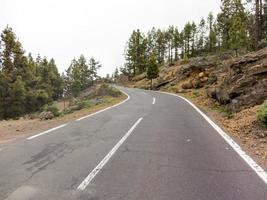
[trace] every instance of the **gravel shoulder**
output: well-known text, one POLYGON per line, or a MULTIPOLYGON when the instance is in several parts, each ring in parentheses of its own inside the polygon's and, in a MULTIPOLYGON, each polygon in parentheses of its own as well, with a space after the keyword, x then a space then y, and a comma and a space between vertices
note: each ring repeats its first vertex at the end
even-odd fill
POLYGON ((28 119, 22 118, 18 120, 6 120, 0 121, 0 143, 4 143, 9 142, 15 139, 26 137, 41 132, 59 125, 79 118, 98 111, 110 106, 114 105, 126 99, 126 94, 125 96, 124 94, 120 96, 115 98, 116 97, 106 97, 102 98, 104 99, 103 103, 93 106, 89 108, 83 109, 70 114, 69 114, 49 120, 32 119, 28 119))

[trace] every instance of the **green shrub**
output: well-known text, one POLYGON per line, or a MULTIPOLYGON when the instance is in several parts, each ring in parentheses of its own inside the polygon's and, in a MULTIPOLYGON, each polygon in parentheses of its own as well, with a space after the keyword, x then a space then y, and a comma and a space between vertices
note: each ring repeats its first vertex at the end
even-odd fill
POLYGON ((224 107, 220 108, 219 110, 223 115, 225 117, 229 119, 233 118, 234 116, 233 112, 230 110, 224 107))
POLYGON ((64 116, 66 114, 70 114, 74 112, 71 108, 65 108, 63 111, 64 116))
POLYGON ((34 91, 29 91, 26 96, 26 109, 30 112, 40 111, 41 108, 42 110, 42 106, 43 106, 48 103, 49 103, 49 97, 45 90, 32 90, 34 91))
POLYGON ((96 91, 96 96, 108 96, 117 97, 121 95, 121 92, 114 88, 106 84, 102 84, 96 91))
POLYGON ((189 63, 189 59, 187 54, 185 54, 181 63, 182 64, 188 64, 189 63))
POLYGON ((52 112, 55 117, 61 116, 59 115, 61 114, 56 106, 52 105, 49 105, 47 104, 43 106, 42 111, 46 111, 46 112, 48 111, 52 112))
POLYGON ((77 104, 78 102, 79 101, 75 98, 71 98, 69 101, 69 106, 72 106, 77 104))
POLYGON ((266 99, 261 108, 257 113, 257 119, 261 122, 262 122, 267 125, 267 101, 266 99))
POLYGON ((78 101, 77 104, 79 110, 84 109, 82 108, 87 108, 91 106, 91 103, 89 101, 85 100, 80 100, 82 101, 78 101))
POLYGON ((75 111, 81 110, 81 109, 90 107, 93 104, 90 101, 86 100, 76 100, 74 105, 74 103, 73 102, 71 106, 63 110, 63 114, 70 114, 74 112, 75 111))

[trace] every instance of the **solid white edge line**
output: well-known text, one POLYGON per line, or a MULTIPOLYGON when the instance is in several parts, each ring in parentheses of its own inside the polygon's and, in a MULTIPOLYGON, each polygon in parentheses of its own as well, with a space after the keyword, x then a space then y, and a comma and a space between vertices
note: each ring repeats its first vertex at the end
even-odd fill
POLYGON ((101 110, 86 116, 80 118, 75 120, 76 121, 80 121, 82 120, 90 117, 105 111, 118 106, 124 103, 130 99, 130 96, 125 92, 119 89, 121 92, 127 96, 127 97, 128 98, 123 101, 119 103, 114 105, 101 110))
POLYGON ((141 116, 135 123, 128 131, 120 140, 111 150, 102 160, 90 173, 82 182, 77 188, 79 190, 84 190, 90 183, 94 178, 100 171, 109 160, 116 152, 119 148, 124 142, 131 134, 133 131, 143 119, 141 116))
POLYGON ((208 123, 221 135, 224 139, 238 154, 258 175, 265 183, 266 185, 267 183, 267 174, 262 167, 261 167, 248 155, 247 155, 245 151, 243 151, 241 147, 228 135, 216 124, 205 114, 196 106, 190 101, 187 99, 183 97, 176 94, 166 92, 158 91, 157 92, 165 94, 172 95, 184 100, 185 101, 191 105, 197 112, 201 114, 208 123))
POLYGON ((43 135, 58 129, 63 127, 67 125, 68 124, 63 124, 59 126, 53 128, 40 133, 33 136, 27 138, 27 140, 31 140, 35 138, 43 135))
POLYGON ((152 104, 156 104, 155 103, 156 100, 154 96, 153 99, 152 104))
MULTIPOLYGON (((79 119, 74 120, 76 121, 80 121, 81 120, 97 114, 112 108, 120 105, 124 103, 130 99, 130 96, 125 92, 119 89, 121 92, 127 96, 127 97, 128 98, 123 101, 119 103, 104 109, 99 111, 86 116, 79 119)), ((53 128, 40 133, 33 136, 27 138, 27 140, 31 140, 37 137, 41 136, 45 134, 53 131, 63 127, 67 125, 68 124, 63 124, 59 126, 53 128)))

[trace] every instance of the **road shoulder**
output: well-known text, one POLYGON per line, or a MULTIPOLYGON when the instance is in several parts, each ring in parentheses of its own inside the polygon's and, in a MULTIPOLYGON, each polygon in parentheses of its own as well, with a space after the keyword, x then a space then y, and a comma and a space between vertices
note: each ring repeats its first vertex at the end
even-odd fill
POLYGON ((0 144, 7 143, 20 138, 28 137, 55 127, 60 125, 80 118, 100 111, 120 103, 127 99, 127 95, 123 94, 118 97, 105 97, 103 103, 87 108, 59 117, 49 120, 32 119, 28 119, 22 118, 18 120, 8 120, 0 121, 0 144))
POLYGON ((225 132, 250 156, 266 171, 267 169, 267 138, 258 136, 247 127, 247 130, 245 130, 247 124, 251 124, 253 120, 256 121, 256 112, 254 107, 246 110, 242 112, 233 114, 233 116, 229 117, 229 113, 225 113, 220 106, 210 99, 204 97, 200 90, 196 96, 194 91, 190 93, 177 93, 166 91, 167 92, 181 96, 189 100, 195 105, 213 121, 225 132), (248 119, 248 114, 251 120, 249 121, 244 121, 244 118, 248 119))

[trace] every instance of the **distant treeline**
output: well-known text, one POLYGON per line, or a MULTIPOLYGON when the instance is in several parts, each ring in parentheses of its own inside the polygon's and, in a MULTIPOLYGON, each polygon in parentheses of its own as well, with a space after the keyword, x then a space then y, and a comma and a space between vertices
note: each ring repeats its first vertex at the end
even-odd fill
POLYGON ((0 119, 17 118, 25 114, 40 111, 43 106, 61 98, 65 95, 70 97, 72 96, 76 96, 84 89, 92 85, 97 77, 97 71, 101 65, 93 57, 88 62, 82 54, 78 60, 73 59, 69 68, 67 69, 65 74, 60 75, 54 59, 48 59, 45 57, 38 56, 37 58, 33 58, 31 54, 26 55, 21 44, 17 39, 15 34, 11 28, 7 27, 1 34, 0 47, 0 119))
POLYGON ((182 30, 179 30, 176 26, 171 26, 165 30, 153 28, 148 33, 144 34, 138 29, 133 31, 126 46, 125 57, 126 62, 124 66, 120 68, 122 73, 130 78, 147 71, 149 64, 150 57, 156 56, 158 65, 162 65, 165 63, 171 63, 180 59, 186 59, 192 57, 220 52, 231 51, 235 52, 236 56, 242 49, 242 52, 246 52, 258 49, 267 46, 267 0, 247 0, 246 2, 241 0, 221 0, 221 10, 216 17, 211 12, 206 19, 202 18, 199 23, 191 22, 187 22, 182 30))

